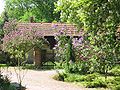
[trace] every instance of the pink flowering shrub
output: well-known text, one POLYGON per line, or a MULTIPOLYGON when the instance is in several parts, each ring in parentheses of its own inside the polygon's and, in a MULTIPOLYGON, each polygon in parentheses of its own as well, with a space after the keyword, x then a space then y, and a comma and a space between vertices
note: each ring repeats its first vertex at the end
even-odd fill
POLYGON ((25 30, 26 29, 20 29, 18 30, 16 22, 12 22, 14 21, 10 22, 7 22, 4 27, 4 32, 5 32, 3 40, 2 38, 3 42, 3 50, 10 53, 12 57, 21 58, 25 57, 25 56, 29 50, 33 48, 34 46, 38 44, 42 45, 44 40, 43 41, 42 32, 41 34, 40 30, 29 29, 25 30))
MULTIPOLYGON (((85 61, 90 59, 91 55, 90 51, 91 47, 90 47, 89 43, 84 40, 84 36, 80 36, 77 38, 73 38, 75 37, 70 38, 72 39, 72 43, 71 41, 72 45, 73 52, 75 52, 75 60, 78 61, 80 60, 85 61)), ((56 39, 58 42, 56 46, 55 44, 55 48, 54 48, 56 52, 56 57, 57 55, 60 59, 60 56, 63 61, 65 58, 65 53, 68 45, 68 41, 70 37, 66 35, 65 34, 65 29, 61 29, 59 32, 59 35, 56 35, 56 39)))
POLYGON ((88 61, 91 57, 92 56, 90 50, 92 49, 89 44, 89 43, 84 40, 83 36, 78 37, 80 38, 73 38, 73 44, 72 42, 73 46, 73 47, 75 51, 76 60, 88 61))
MULTIPOLYGON (((66 35, 66 29, 64 26, 63 29, 62 27, 60 31, 59 29, 59 33, 55 36, 57 37, 55 37, 58 42, 54 49, 55 49, 56 56, 57 60, 59 60, 67 72, 80 72, 84 67, 84 72, 86 67, 86 70, 88 70, 86 66, 85 67, 86 62, 87 64, 91 56, 90 53, 90 49, 91 49, 89 45, 89 43, 85 42, 85 41, 82 35, 80 37, 76 38, 69 36, 66 35)), ((88 63, 87 66, 89 66, 88 63)))

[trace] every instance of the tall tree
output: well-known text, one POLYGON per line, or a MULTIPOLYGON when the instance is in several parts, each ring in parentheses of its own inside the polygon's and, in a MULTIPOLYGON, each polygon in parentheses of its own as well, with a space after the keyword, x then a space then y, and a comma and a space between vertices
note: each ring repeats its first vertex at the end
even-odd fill
POLYGON ((117 25, 118 27, 120 23, 120 7, 119 9, 120 4, 120 0, 59 0, 56 5, 56 11, 57 11, 61 12, 60 16, 62 20, 62 21, 67 22, 71 22, 76 23, 76 24, 84 29, 85 33, 87 33, 87 39, 90 43, 93 48, 94 46, 94 50, 98 53, 95 53, 99 62, 98 64, 101 64, 98 66, 104 67, 100 69, 105 71, 102 72, 106 72, 105 68, 107 68, 108 69, 114 62, 120 58, 119 56, 120 50, 119 41, 115 40, 117 39, 115 34, 117 29, 117 25))
POLYGON ((58 0, 6 0, 5 3, 6 3, 6 7, 5 8, 8 13, 8 14, 10 18, 24 21, 28 21, 29 19, 29 17, 34 16, 36 21, 39 22, 41 21, 46 22, 52 22, 54 20, 58 20, 59 18, 59 13, 55 14, 54 15, 54 10, 55 8, 54 3, 58 0))
POLYGON ((2 38, 3 38, 4 34, 3 27, 6 21, 7 23, 9 21, 7 12, 5 10, 0 17, 0 43, 2 38))

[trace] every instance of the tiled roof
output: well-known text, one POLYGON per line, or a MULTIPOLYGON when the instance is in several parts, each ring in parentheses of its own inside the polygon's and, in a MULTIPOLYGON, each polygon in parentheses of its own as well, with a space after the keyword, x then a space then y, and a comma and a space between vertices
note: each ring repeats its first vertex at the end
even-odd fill
POLYGON ((25 30, 30 30, 28 29, 37 30, 41 30, 42 35, 45 36, 53 36, 57 34, 62 30, 65 31, 66 35, 73 36, 82 36, 80 35, 84 33, 78 32, 78 27, 77 29, 76 25, 70 24, 54 23, 19 23, 17 27, 19 31, 20 30, 22 29, 25 30))

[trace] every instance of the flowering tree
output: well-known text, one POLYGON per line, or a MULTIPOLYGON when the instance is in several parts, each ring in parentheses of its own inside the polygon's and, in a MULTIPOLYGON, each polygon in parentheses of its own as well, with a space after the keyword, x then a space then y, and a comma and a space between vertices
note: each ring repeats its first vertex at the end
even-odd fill
POLYGON ((4 27, 4 32, 5 32, 3 40, 2 38, 3 42, 3 50, 7 52, 11 55, 12 58, 16 58, 18 65, 17 64, 18 68, 18 71, 17 68, 14 68, 17 76, 18 80, 20 87, 19 85, 20 90, 22 90, 21 87, 22 89, 21 83, 22 85, 22 81, 24 77, 25 76, 21 74, 25 74, 25 71, 22 72, 22 67, 20 67, 24 65, 24 61, 26 61, 26 57, 28 53, 28 51, 35 47, 36 46, 37 46, 41 47, 43 44, 44 40, 42 36, 42 34, 39 30, 29 29, 28 30, 22 29, 18 29, 17 26, 19 24, 14 21, 12 21, 7 23, 6 23, 4 27))
POLYGON ((35 46, 35 45, 40 44, 42 45, 43 43, 43 38, 41 32, 38 30, 30 29, 26 30, 22 29, 18 30, 17 27, 17 23, 15 21, 11 21, 13 22, 6 23, 4 27, 5 34, 3 40, 3 50, 10 53, 12 57, 19 58, 26 60, 26 56, 27 52, 35 46))

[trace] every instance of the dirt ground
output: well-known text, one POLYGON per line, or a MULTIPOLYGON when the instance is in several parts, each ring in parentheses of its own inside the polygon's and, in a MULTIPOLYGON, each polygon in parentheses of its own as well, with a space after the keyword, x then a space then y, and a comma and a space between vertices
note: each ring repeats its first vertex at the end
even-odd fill
MULTIPOLYGON (((39 71, 35 70, 28 70, 25 75, 23 80, 22 85, 26 86, 27 90, 87 90, 89 89, 79 86, 75 85, 71 83, 61 82, 63 81, 57 81, 53 79, 52 80, 53 75, 57 74, 56 73, 56 70, 51 70, 43 71, 39 70, 41 71, 37 70, 39 71)), ((18 80, 16 76, 16 74, 13 68, 9 68, 11 69, 8 69, 10 76, 12 82, 17 82, 18 80)), ((92 90, 94 89, 90 89, 88 90, 92 90)), ((22 73, 23 75, 23 70, 22 73)))

